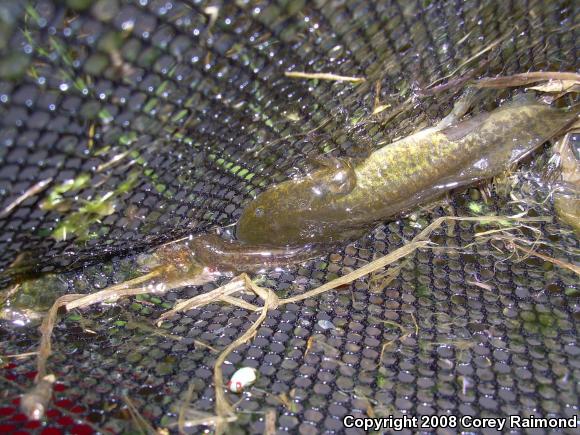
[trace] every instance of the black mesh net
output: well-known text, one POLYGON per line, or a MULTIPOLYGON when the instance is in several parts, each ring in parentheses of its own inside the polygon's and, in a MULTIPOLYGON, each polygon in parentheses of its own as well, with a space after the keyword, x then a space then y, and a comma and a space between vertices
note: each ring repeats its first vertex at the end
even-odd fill
MULTIPOLYGON (((0 6, 0 261, 2 286, 8 288, 16 277, 44 273, 39 279, 23 282, 1 327, 0 432, 19 429, 85 432, 96 430, 127 431, 140 427, 133 406, 152 427, 177 431, 177 415, 191 387, 190 409, 212 413, 216 401, 211 375, 218 353, 199 343, 221 350, 244 331, 257 317, 242 309, 216 303, 178 316, 158 330, 150 324, 176 301, 214 288, 220 283, 174 291, 162 296, 140 296, 67 314, 55 329, 54 353, 48 363, 58 379, 45 422, 28 422, 17 409, 18 395, 33 383, 34 357, 7 357, 35 351, 39 337, 35 324, 17 328, 64 293, 87 293, 137 276, 137 255, 167 241, 235 223, 247 201, 267 187, 308 169, 308 160, 321 154, 358 157, 384 143, 435 123, 447 114, 466 79, 535 70, 577 71, 578 1, 212 1, 82 0, 26 2, 3 0, 0 6), (287 71, 322 72, 367 79, 357 83, 287 78, 287 71)), ((257 367, 258 382, 241 395, 231 395, 238 417, 229 427, 230 433, 263 432, 267 410, 275 409, 277 430, 293 433, 343 432, 342 416, 457 415, 502 416, 512 414, 568 417, 578 413, 578 275, 541 257, 520 255, 493 242, 477 243, 479 233, 496 228, 483 223, 461 222, 440 228, 432 239, 440 246, 402 260, 384 286, 371 276, 313 299, 271 310, 255 338, 230 355, 223 370, 227 380, 238 367, 257 367)), ((312 289, 406 243, 436 216, 506 214, 552 215, 548 189, 535 178, 549 156, 544 154, 508 179, 511 195, 493 190, 483 198, 478 188, 455 193, 453 199, 379 226, 363 238, 321 259, 260 275, 258 280, 281 296, 312 289)), ((578 260, 578 240, 564 226, 549 222, 513 231, 539 240, 543 255, 571 264, 578 260)), ((477 110, 493 106, 499 93, 477 110)))

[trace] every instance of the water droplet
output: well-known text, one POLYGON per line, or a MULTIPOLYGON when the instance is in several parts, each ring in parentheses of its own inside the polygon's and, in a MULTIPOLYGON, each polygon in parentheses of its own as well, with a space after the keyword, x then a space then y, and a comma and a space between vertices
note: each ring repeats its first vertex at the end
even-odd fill
POLYGON ((127 31, 131 31, 134 27, 135 21, 131 19, 124 22, 123 22, 121 26, 122 30, 127 31))
POLYGON ((334 324, 331 322, 327 320, 319 320, 317 323, 321 328, 326 330, 330 329, 334 329, 336 328, 334 324))

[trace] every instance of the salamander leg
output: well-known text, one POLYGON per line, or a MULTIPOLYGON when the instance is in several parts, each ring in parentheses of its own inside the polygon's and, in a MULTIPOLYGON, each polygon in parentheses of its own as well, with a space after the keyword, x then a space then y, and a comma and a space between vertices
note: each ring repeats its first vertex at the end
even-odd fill
POLYGON ((450 126, 459 122, 461 118, 467 114, 481 95, 481 91, 473 88, 468 88, 459 98, 455 103, 451 112, 434 127, 439 130, 442 130, 450 126))

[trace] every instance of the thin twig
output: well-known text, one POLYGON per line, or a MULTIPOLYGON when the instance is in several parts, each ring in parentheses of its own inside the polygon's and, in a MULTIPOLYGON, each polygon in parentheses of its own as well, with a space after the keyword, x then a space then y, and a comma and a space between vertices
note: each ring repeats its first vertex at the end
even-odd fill
POLYGON ((265 422, 264 435, 275 435, 276 433, 276 410, 274 409, 270 409, 266 411, 265 416, 265 422))
POLYGON ((36 183, 19 196, 7 206, 0 212, 0 218, 4 218, 10 214, 11 214, 14 209, 27 199, 41 192, 46 189, 51 182, 52 182, 53 178, 52 177, 36 183))
POLYGON ((381 272, 379 273, 373 272, 370 277, 369 282, 369 290, 373 293, 379 293, 383 291, 394 279, 398 277, 402 269, 407 263, 406 261, 398 265, 389 267, 385 272, 381 272))
POLYGON ((146 286, 140 285, 144 283, 151 284, 152 278, 162 277, 164 273, 168 273, 168 270, 156 269, 149 273, 133 279, 113 286, 108 287, 98 292, 85 295, 81 298, 70 302, 66 306, 67 311, 76 308, 82 308, 112 299, 117 299, 121 297, 153 293, 164 293, 170 290, 191 285, 199 285, 204 284, 212 280, 210 274, 204 269, 201 273, 189 278, 171 280, 158 291, 154 290, 148 285, 146 286))
MULTIPOLYGON (((506 34, 492 42, 484 48, 463 62, 450 73, 427 86, 428 89, 432 89, 437 84, 451 78, 465 66, 472 62, 474 60, 480 57, 487 52, 491 50, 501 43, 510 35, 506 34)), ((491 61, 487 60, 481 65, 476 68, 477 70, 482 66, 490 62, 491 61)))
POLYGON ((122 394, 122 399, 127 407, 131 416, 138 428, 146 434, 151 435, 155 435, 156 433, 155 429, 151 425, 142 415, 137 408, 126 394, 122 394))
POLYGON ((245 289, 245 280, 242 274, 224 285, 209 292, 201 294, 197 296, 181 302, 177 304, 170 310, 161 315, 156 322, 158 326, 166 319, 179 312, 208 304, 217 300, 224 296, 228 296, 241 290, 245 289))
POLYGON ((185 397, 182 402, 179 409, 178 420, 178 430, 179 434, 185 434, 185 413, 191 402, 192 397, 195 384, 194 382, 190 382, 187 389, 185 397))
POLYGON ((523 86, 540 81, 547 80, 571 80, 580 81, 580 74, 569 72, 543 72, 530 72, 506 76, 502 76, 490 78, 486 78, 478 80, 473 83, 474 86, 480 88, 499 88, 523 86))
POLYGON ((221 299, 222 301, 235 306, 246 309, 250 311, 257 311, 260 307, 257 306, 247 302, 241 299, 231 296, 222 296, 221 299))
POLYGON ((0 294, 0 305, 1 305, 12 296, 17 292, 20 287, 20 286, 19 282, 10 288, 6 290, 3 290, 0 294))
MULTIPOLYGON (((266 318, 269 305, 274 292, 268 291, 262 310, 258 318, 245 333, 232 342, 229 346, 224 349, 217 359, 214 368, 214 380, 216 400, 216 414, 220 417, 225 418, 234 415, 234 410, 225 395, 223 381, 222 366, 228 355, 251 338, 266 318)), ((216 423, 216 434, 223 433, 225 425, 221 422, 216 423)))
POLYGON ((130 154, 130 150, 124 152, 123 153, 117 154, 111 158, 108 162, 101 164, 97 167, 96 172, 101 172, 115 165, 121 161, 127 156, 130 154))
MULTIPOLYGON (((184 416, 184 427, 191 427, 200 425, 211 426, 215 426, 220 422, 224 424, 231 422, 236 421, 237 417, 235 415, 224 419, 213 414, 207 413, 202 412, 190 409, 186 409, 185 411, 187 415, 184 416)), ((179 422, 175 422, 168 425, 171 427, 175 427, 179 422)))
POLYGON ((58 298, 49 310, 40 327, 41 336, 37 359, 37 373, 34 382, 34 386, 26 393, 22 397, 20 405, 21 411, 30 418, 37 420, 43 418, 45 410, 52 395, 52 387, 56 379, 54 375, 47 375, 46 370, 46 362, 51 353, 51 336, 57 317, 59 308, 69 302, 84 295, 74 294, 68 294, 58 298))
POLYGON ((56 300, 48 312, 40 327, 41 337, 40 345, 38 350, 37 365, 37 374, 34 382, 38 382, 46 376, 46 362, 51 353, 51 336, 57 317, 59 308, 74 300, 84 296, 81 294, 68 294, 60 297, 56 300))
POLYGON ((528 255, 537 257, 544 260, 552 263, 556 265, 570 270, 579 275, 580 275, 580 267, 570 263, 557 259, 548 256, 540 253, 531 249, 528 249, 514 242, 509 245, 522 251, 528 255))
POLYGON ((75 308, 83 308, 94 304, 103 302, 112 299, 116 299, 123 296, 132 296, 147 293, 152 293, 151 289, 148 289, 144 287, 134 287, 135 285, 144 283, 152 278, 159 276, 159 271, 155 270, 154 271, 131 280, 126 281, 116 285, 110 286, 100 291, 82 296, 66 304, 66 310, 69 311, 75 308))
POLYGON ((313 73, 290 71, 284 73, 286 77, 295 78, 316 79, 320 80, 335 81, 343 81, 356 83, 366 81, 366 78, 362 77, 343 76, 330 73, 313 73))
POLYGON ((415 316, 412 312, 410 313, 409 313, 413 321, 415 328, 415 336, 418 336, 419 332, 419 325, 415 316))
POLYGON ((374 323, 383 323, 386 325, 400 329, 402 333, 406 332, 406 328, 400 324, 396 322, 393 321, 380 319, 376 317, 372 316, 368 317, 368 321, 370 321, 374 323))
POLYGON ((562 96, 568 93, 576 93, 580 92, 580 81, 576 80, 549 80, 528 88, 528 89, 546 93, 556 93, 562 96))
POLYGON ((366 275, 384 267, 410 254, 420 248, 425 247, 431 243, 427 241, 415 241, 407 244, 389 254, 382 257, 348 274, 333 280, 317 288, 300 295, 280 300, 280 304, 294 303, 320 294, 333 289, 352 282, 366 275))
POLYGON ((432 96, 450 89, 458 89, 464 84, 472 79, 482 68, 486 66, 491 62, 491 58, 483 62, 482 62, 476 67, 468 71, 462 75, 454 79, 449 80, 445 83, 440 84, 435 86, 429 85, 431 86, 419 91, 420 95, 425 96, 432 96))
MULTIPOLYGON (((55 403, 54 406, 65 415, 74 418, 72 419, 78 420, 85 424, 89 426, 97 433, 101 432, 101 428, 96 426, 95 424, 85 419, 77 413, 74 413, 63 407, 55 403)), ((26 388, 14 381, 6 378, 5 376, 0 375, 0 381, 7 383, 16 389, 25 392, 26 388)))
POLYGON ((470 280, 467 280, 466 283, 489 291, 493 289, 493 286, 490 285, 482 282, 470 280))
MULTIPOLYGON (((128 319, 126 325, 127 329, 138 329, 148 333, 168 339, 178 341, 182 341, 184 337, 177 335, 171 334, 167 332, 141 321, 136 321, 129 313, 127 316, 128 319)), ((209 348, 210 346, 205 345, 209 348)))
POLYGON ((0 355, 0 359, 9 358, 19 359, 26 358, 32 356, 38 355, 38 352, 36 351, 32 352, 29 352, 18 354, 0 355))

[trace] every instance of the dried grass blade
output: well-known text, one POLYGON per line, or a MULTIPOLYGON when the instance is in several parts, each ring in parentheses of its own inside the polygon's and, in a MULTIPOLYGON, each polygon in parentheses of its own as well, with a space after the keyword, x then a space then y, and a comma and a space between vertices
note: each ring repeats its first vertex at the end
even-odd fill
POLYGON ((546 80, 565 80, 580 81, 580 74, 569 72, 530 72, 505 76, 501 76, 490 78, 485 78, 478 80, 473 83, 474 86, 480 88, 501 88, 522 86, 546 80))
POLYGON ((317 79, 319 80, 351 82, 355 83, 367 81, 365 77, 359 77, 345 76, 329 73, 312 73, 302 72, 288 71, 284 73, 286 77, 293 78, 317 79))

